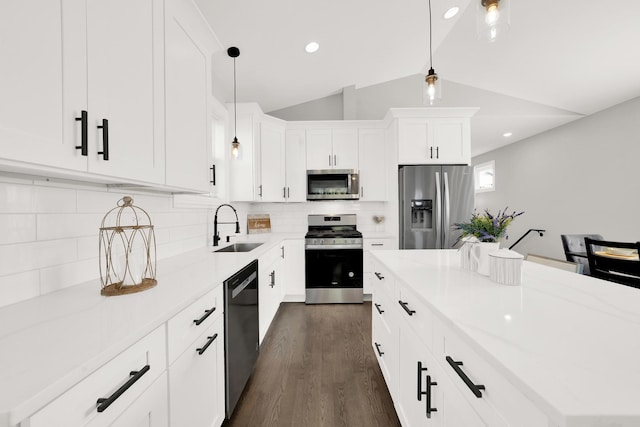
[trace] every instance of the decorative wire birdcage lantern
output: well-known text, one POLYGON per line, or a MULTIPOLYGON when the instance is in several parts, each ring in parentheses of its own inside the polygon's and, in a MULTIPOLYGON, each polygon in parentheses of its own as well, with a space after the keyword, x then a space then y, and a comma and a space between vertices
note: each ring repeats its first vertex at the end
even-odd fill
POLYGON ((152 288, 157 284, 155 277, 155 268, 156 260, 154 227, 147 212, 140 208, 133 205, 133 198, 126 196, 117 202, 117 206, 109 211, 103 219, 100 227, 99 250, 100 270, 102 286, 101 294, 107 296, 128 294, 138 292, 152 288))

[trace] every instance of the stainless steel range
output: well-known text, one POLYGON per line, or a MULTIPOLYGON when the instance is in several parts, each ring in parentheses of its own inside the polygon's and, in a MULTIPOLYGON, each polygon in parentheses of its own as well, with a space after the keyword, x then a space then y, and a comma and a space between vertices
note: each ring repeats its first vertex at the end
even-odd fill
POLYGON ((308 215, 309 228, 305 238, 305 262, 306 296, 305 303, 310 304, 335 303, 363 303, 363 246, 362 235, 356 228, 356 214, 344 214, 342 215, 308 215))

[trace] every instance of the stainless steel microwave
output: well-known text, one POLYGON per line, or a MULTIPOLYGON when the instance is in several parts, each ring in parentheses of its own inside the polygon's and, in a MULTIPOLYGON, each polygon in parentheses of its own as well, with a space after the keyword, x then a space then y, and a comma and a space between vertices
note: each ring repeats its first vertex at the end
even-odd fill
POLYGON ((359 175, 357 170, 349 169, 328 169, 324 170, 307 170, 307 200, 355 200, 359 199, 359 175))

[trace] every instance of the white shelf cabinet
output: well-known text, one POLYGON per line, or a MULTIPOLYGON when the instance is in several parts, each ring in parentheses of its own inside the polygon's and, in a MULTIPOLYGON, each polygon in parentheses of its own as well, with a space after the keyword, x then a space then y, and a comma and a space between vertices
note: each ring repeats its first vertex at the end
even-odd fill
MULTIPOLYGON (((182 0, 166 0, 165 5, 165 74, 166 178, 166 185, 214 193, 216 181, 214 176, 213 149, 212 142, 215 137, 215 124, 211 121, 216 119, 212 110, 211 90, 211 55, 220 48, 214 36, 199 11, 182 0)), ((225 117, 216 117, 220 122, 225 117)))
POLYGON ((359 171, 360 187, 360 201, 387 201, 386 157, 385 140, 385 129, 372 129, 364 128, 359 130, 358 137, 359 171))
POLYGON ((335 169, 358 169, 358 130, 355 126, 348 128, 322 129, 309 129, 306 133, 306 166, 308 170, 335 169))

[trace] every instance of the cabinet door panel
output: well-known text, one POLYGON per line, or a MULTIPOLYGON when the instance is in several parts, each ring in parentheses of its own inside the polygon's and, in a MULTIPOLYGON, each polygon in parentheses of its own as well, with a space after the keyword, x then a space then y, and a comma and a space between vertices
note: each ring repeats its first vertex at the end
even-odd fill
POLYGON ((468 120, 454 119, 434 119, 433 124, 433 137, 434 145, 439 149, 436 151, 438 159, 441 163, 464 164, 470 163, 470 144, 464 142, 469 140, 465 135, 468 131, 468 120))
POLYGON ((332 167, 333 163, 332 142, 332 135, 331 130, 327 129, 325 130, 308 130, 306 133, 306 168, 309 170, 328 169, 332 167))
MULTIPOLYGON (((66 1, 34 0, 0 1, 0 56, 2 63, 0 70, 0 93, 2 97, 0 104, 0 139, 3 147, 1 156, 5 159, 23 161, 80 170, 86 169, 87 161, 75 147, 80 144, 80 122, 75 122, 75 116, 80 117, 80 111, 86 108, 86 96, 72 99, 64 97, 69 87, 68 83, 81 87, 85 83, 84 46, 84 15, 81 3, 66 1)), ((85 88, 80 92, 87 94, 85 88)))
POLYGON ((332 133, 333 164, 333 168, 338 169, 358 169, 358 130, 354 128, 352 129, 334 129, 332 133))
POLYGON ((260 163, 262 192, 261 201, 270 202, 284 202, 286 198, 285 185, 285 165, 284 128, 266 123, 261 123, 260 130, 260 163))
POLYGON ((286 169, 285 178, 287 190, 287 201, 292 202, 306 202, 306 169, 305 165, 306 159, 306 152, 305 148, 306 140, 304 130, 291 130, 286 132, 285 141, 285 155, 286 169))
POLYGON ((191 189, 209 190, 209 171, 208 160, 210 155, 207 144, 210 132, 207 117, 208 76, 207 67, 209 54, 197 41, 198 34, 194 26, 206 24, 197 21, 195 17, 181 15, 179 10, 173 11, 175 7, 167 10, 165 33, 166 46, 165 50, 166 144, 166 184, 191 189))
POLYGON ((97 173, 164 184, 164 141, 160 117, 163 100, 162 91, 162 5, 158 0, 88 0, 87 5, 87 47, 88 51, 89 135, 94 141, 89 158, 89 170, 97 173), (108 120, 109 160, 105 161, 97 152, 104 151, 103 130, 97 128, 104 118, 108 120))
POLYGON ((430 158, 429 154, 430 142, 430 134, 431 130, 429 121, 426 119, 401 119, 398 125, 399 151, 398 155, 399 164, 415 164, 436 163, 436 160, 430 158))
POLYGON ((359 155, 360 187, 360 201, 387 201, 386 180, 386 165, 385 134, 383 129, 361 129, 359 133, 358 151, 359 155))

